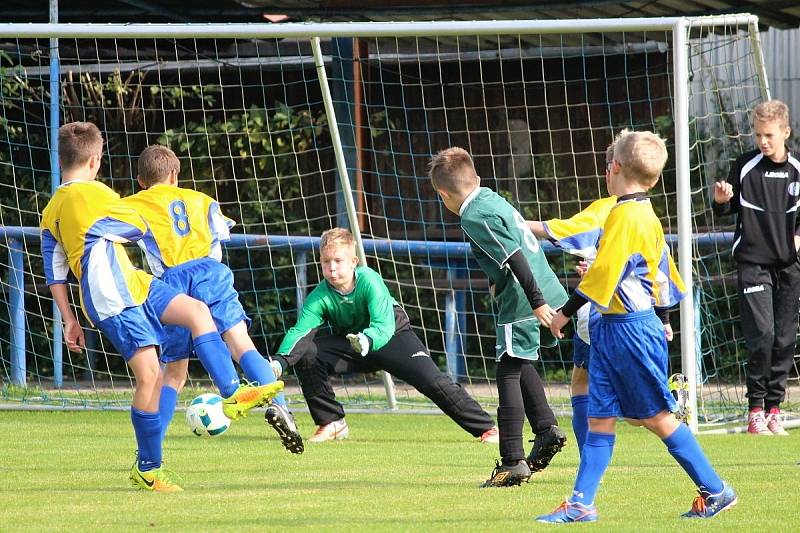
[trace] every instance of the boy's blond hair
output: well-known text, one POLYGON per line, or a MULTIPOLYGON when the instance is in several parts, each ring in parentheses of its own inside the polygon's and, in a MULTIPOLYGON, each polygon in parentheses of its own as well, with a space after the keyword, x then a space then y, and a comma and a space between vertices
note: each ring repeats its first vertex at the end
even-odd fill
POLYGON ((63 169, 70 169, 85 164, 93 156, 102 156, 103 140, 102 134, 95 124, 88 122, 71 122, 61 126, 58 132, 59 146, 58 150, 60 163, 63 169))
POLYGON ((180 162, 176 155, 170 148, 160 145, 150 145, 143 150, 138 159, 137 166, 137 172, 138 176, 146 187, 150 187, 165 180, 172 171, 180 172, 180 162))
POLYGON ((438 152, 431 160, 429 166, 429 174, 433 187, 437 190, 443 190, 449 193, 457 193, 473 189, 479 181, 474 165, 473 159, 467 151, 459 147, 451 147, 438 152))
POLYGON ((612 162, 613 162, 614 156, 614 143, 612 142, 607 148, 605 154, 605 162, 607 165, 612 162))
POLYGON ((325 231, 321 236, 320 245, 320 251, 322 251, 326 248, 332 246, 342 246, 355 247, 355 239, 349 230, 337 227, 325 231))
POLYGON ((635 182, 649 189, 653 187, 658 181, 665 165, 668 157, 665 141, 659 136, 652 132, 647 131, 641 132, 633 132, 624 130, 616 136, 613 144, 614 158, 621 166, 626 180, 635 182))
POLYGON ((789 113, 788 106, 783 102, 779 100, 771 100, 758 104, 753 110, 753 122, 759 121, 766 122, 770 122, 775 121, 779 123, 781 128, 789 127, 789 113))

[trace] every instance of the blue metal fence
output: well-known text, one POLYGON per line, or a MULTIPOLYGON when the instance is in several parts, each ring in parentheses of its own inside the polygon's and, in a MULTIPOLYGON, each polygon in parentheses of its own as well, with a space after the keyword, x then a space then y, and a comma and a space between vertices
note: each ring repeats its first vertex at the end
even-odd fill
MULTIPOLYGON (((0 241, 6 241, 9 251, 8 298, 11 338, 11 380, 15 385, 26 386, 26 339, 24 254, 27 244, 38 246, 40 242, 39 229, 34 227, 0 226, 0 241)), ((468 270, 478 268, 472 257, 469 243, 461 242, 392 240, 385 239, 363 239, 366 254, 376 256, 402 255, 419 259, 422 263, 446 269, 451 288, 463 286, 457 281, 467 279, 468 270)), ((297 301, 299 310, 302 306, 307 282, 307 253, 319 247, 319 237, 291 236, 274 236, 247 234, 233 234, 230 241, 225 244, 228 249, 286 248, 296 254, 297 301)), ((452 288, 445 295, 445 346, 447 373, 455 379, 466 375, 466 365, 464 352, 466 329, 466 289, 452 288)), ((695 236, 695 242, 699 247, 726 246, 730 244, 733 236, 731 232, 718 232, 695 236)), ((54 358, 54 385, 60 388, 63 384, 63 364, 59 355, 61 351, 61 338, 54 335, 52 351, 54 358)), ((561 253, 550 242, 541 243, 546 254, 561 253)), ((677 242, 677 235, 667 235, 667 241, 673 244, 677 242)))

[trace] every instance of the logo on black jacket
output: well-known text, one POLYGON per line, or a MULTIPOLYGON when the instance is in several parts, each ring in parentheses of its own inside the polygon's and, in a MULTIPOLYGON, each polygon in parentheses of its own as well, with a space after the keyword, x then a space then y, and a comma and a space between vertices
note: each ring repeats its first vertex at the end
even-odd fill
POLYGON ((800 182, 796 181, 790 183, 787 190, 788 190, 788 194, 792 196, 796 196, 800 195, 800 182))

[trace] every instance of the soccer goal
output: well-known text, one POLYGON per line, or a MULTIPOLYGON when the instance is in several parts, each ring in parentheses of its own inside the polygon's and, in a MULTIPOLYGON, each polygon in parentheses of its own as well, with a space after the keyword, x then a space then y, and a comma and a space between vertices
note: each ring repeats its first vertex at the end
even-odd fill
MULTIPOLYGON (((357 232, 362 259, 381 273, 437 362, 488 406, 494 403, 494 329, 488 283, 475 264, 455 218, 440 204, 426 177, 428 158, 442 148, 456 144, 471 151, 484 184, 499 191, 531 219, 566 218, 604 194, 604 149, 622 128, 654 130, 667 139, 670 152, 667 170, 651 196, 692 293, 673 316, 672 368, 689 376, 696 423, 715 424, 743 416, 744 364, 728 221, 715 221, 710 209, 709 184, 726 174, 730 162, 753 143, 748 110, 769 96, 755 16, 733 15, 720 17, 590 20, 248 25, 0 25, 0 231, 2 290, 0 297, 0 397, 7 404, 63 408, 110 407, 129 404, 132 377, 109 343, 86 323, 87 348, 81 355, 66 351, 44 280, 37 228, 42 210, 59 180, 54 132, 66 120, 95 121, 107 138, 101 179, 124 196, 134 191, 136 157, 147 144, 167 143, 182 159, 181 184, 218 197, 225 213, 239 223, 223 258, 235 272, 237 290, 253 320, 252 333, 260 349, 272 354, 299 311, 306 292, 321 280, 317 248, 320 232, 333 226, 346 226, 357 232)), ((351 408, 431 408, 414 390, 379 375, 336 377, 337 395, 351 408)), ((568 410, 572 342, 543 351, 539 365, 554 405, 568 410)), ((549 247, 551 264, 567 286, 575 286, 574 259, 549 247)), ((192 385, 210 386, 200 368, 192 366, 192 385)))

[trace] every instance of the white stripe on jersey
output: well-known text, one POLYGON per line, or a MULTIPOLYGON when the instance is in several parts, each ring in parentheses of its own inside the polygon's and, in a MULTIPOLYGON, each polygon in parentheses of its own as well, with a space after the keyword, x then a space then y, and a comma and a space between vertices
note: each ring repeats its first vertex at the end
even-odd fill
POLYGON ((788 161, 799 173, 800 171, 800 161, 794 157, 790 152, 788 155, 788 161))
POLYGON ((653 307, 651 295, 646 291, 641 279, 637 277, 633 270, 620 283, 617 290, 620 294, 621 301, 625 304, 629 304, 633 307, 627 311, 631 312, 642 311, 653 307))
POLYGON ((100 321, 117 315, 127 307, 124 296, 117 289, 106 248, 108 244, 105 240, 99 239, 92 246, 84 275, 88 275, 87 283, 89 288, 90 295, 83 294, 83 298, 90 298, 93 306, 96 311, 100 321))
POLYGON ((156 277, 161 278, 165 272, 164 265, 159 257, 149 251, 144 238, 136 242, 140 249, 143 251, 151 273, 156 277))
POLYGON ((55 280, 66 280, 69 274, 69 265, 66 254, 62 245, 57 240, 52 254, 51 266, 55 280))
POLYGON ((740 172, 740 182, 743 180, 747 173, 748 173, 762 160, 764 156, 760 152, 746 163, 742 168, 740 172))
POLYGON ((765 211, 764 209, 751 203, 747 201, 742 197, 740 195, 740 205, 743 207, 747 207, 756 210, 761 211, 765 211))

